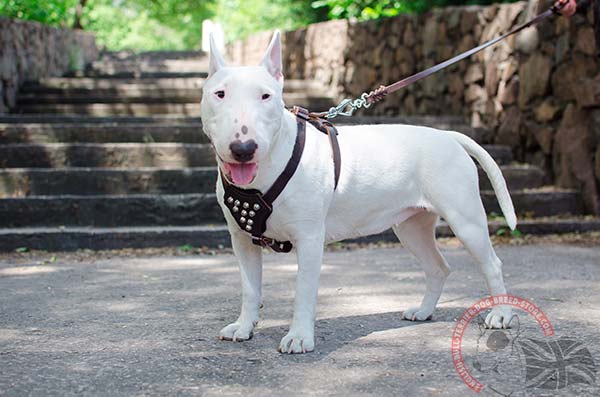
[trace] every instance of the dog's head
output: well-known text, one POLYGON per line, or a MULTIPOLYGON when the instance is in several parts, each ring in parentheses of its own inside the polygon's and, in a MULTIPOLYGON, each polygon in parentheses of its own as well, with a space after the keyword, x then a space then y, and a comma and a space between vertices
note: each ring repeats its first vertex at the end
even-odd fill
POLYGON ((227 67, 211 36, 209 76, 203 87, 201 110, 204 131, 208 135, 216 151, 221 170, 230 181, 241 186, 251 184, 259 171, 261 161, 269 155, 272 143, 281 127, 284 108, 283 97, 283 79, 280 34, 276 31, 260 65, 255 67, 227 67))

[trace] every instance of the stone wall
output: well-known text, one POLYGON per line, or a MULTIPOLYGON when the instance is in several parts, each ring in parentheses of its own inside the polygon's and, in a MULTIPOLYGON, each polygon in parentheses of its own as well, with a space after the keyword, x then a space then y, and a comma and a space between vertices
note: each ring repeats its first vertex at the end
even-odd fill
MULTIPOLYGON (((284 46, 283 63, 286 78, 295 79, 309 79, 318 81, 336 97, 344 96, 345 69, 345 65, 348 60, 347 48, 349 44, 349 29, 350 25, 347 20, 336 20, 322 23, 313 24, 299 30, 282 33, 282 41, 284 46)), ((246 40, 233 43, 229 45, 228 50, 229 59, 238 64, 255 65, 259 63, 272 36, 272 32, 262 32, 252 36, 246 40)))
MULTIPOLYGON (((517 159, 543 166, 559 186, 582 189, 588 212, 600 213, 599 189, 600 171, 600 60, 595 53, 592 23, 592 9, 586 14, 579 14, 570 19, 558 18, 528 30, 403 90, 387 97, 385 101, 362 113, 373 115, 462 115, 474 127, 482 127, 481 143, 510 144, 517 159)), ((485 42, 535 14, 538 10, 529 10, 526 1, 507 5, 455 7, 440 9, 418 16, 403 16, 363 22, 339 21, 320 23, 283 35, 285 56, 284 75, 288 78, 318 80, 338 99, 357 96, 382 84, 388 84, 485 42)), ((229 55, 235 64, 257 63, 268 43, 271 32, 265 32, 229 46, 229 55)))
POLYGON ((69 71, 82 70, 86 64, 98 58, 98 49, 92 34, 76 30, 54 28, 35 22, 23 21, 4 18, 0 18, 0 114, 6 112, 15 105, 16 93, 19 87, 24 81, 53 76, 60 76, 69 71))

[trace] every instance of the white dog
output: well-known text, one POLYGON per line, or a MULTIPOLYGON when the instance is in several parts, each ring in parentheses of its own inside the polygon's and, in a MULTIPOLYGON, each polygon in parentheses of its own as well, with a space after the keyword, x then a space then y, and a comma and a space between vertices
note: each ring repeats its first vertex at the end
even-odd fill
MULTIPOLYGON (((514 230, 516 223, 515 212, 501 171, 489 154, 474 141, 459 133, 406 125, 373 125, 340 127, 338 136, 341 153, 341 174, 338 186, 334 190, 334 167, 329 137, 307 123, 305 147, 298 167, 283 191, 274 202, 264 235, 278 241, 290 241, 297 250, 298 269, 293 319, 288 333, 280 341, 279 352, 302 353, 314 350, 314 325, 320 272, 324 243, 378 233, 391 227, 406 248, 417 257, 426 275, 426 292, 420 306, 404 310, 403 318, 420 322, 431 317, 450 269, 435 243, 435 228, 440 216, 445 219, 479 265, 492 295, 506 294, 501 263, 490 242, 486 214, 480 197, 477 169, 469 154, 479 162, 490 179, 509 227, 514 230)), ((261 303, 262 249, 252 242, 250 234, 241 228, 224 197, 224 184, 266 192, 282 172, 291 156, 298 132, 296 116, 285 109, 282 97, 283 81, 280 36, 276 32, 259 67, 227 67, 215 46, 211 46, 209 78, 204 83, 201 114, 205 131, 216 151, 219 173, 217 196, 228 224, 234 251, 239 261, 242 284, 242 309, 237 320, 220 331, 220 339, 238 341, 250 339, 258 320, 261 303)), ((486 326, 494 328, 508 327, 511 319, 510 307, 496 306, 486 318, 486 326)))

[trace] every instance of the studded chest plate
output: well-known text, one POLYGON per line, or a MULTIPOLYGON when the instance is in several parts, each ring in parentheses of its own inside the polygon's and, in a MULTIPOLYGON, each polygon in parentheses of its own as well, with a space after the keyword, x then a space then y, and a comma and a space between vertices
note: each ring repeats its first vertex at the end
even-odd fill
POLYGON ((266 230, 266 224, 267 220, 272 213, 272 209, 269 204, 265 201, 261 192, 255 189, 245 190, 241 189, 229 184, 224 184, 224 202, 233 218, 241 229, 251 234, 253 243, 263 247, 268 247, 277 252, 290 252, 292 248, 292 243, 288 241, 282 242, 269 238, 263 235, 266 230))
POLYGON ((266 221, 273 211, 264 201, 261 192, 255 189, 249 190, 245 190, 239 189, 232 185, 224 185, 224 201, 231 214, 241 229, 246 231, 255 236, 261 236, 266 230, 266 221))
MULTIPOLYGON (((282 172, 275 181, 269 190, 265 193, 255 189, 242 189, 228 182, 222 173, 221 178, 224 190, 224 203, 240 228, 252 236, 252 242, 257 245, 270 248, 277 252, 290 252, 293 246, 291 242, 287 241, 281 242, 265 236, 267 220, 272 213, 273 204, 294 174, 300 162, 304 148, 306 135, 306 121, 311 119, 305 109, 294 107, 292 113, 296 114, 297 128, 297 134, 291 157, 282 172)), ((336 188, 339 177, 340 159, 335 129, 330 123, 320 122, 318 128, 329 135, 333 151, 335 174, 335 184, 336 188)))

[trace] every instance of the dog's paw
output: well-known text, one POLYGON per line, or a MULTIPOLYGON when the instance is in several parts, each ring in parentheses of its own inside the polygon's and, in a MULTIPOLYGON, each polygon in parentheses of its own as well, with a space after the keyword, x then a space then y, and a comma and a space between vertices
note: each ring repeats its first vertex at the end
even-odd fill
POLYGON ((312 333, 304 332, 300 331, 290 330, 287 335, 283 337, 280 343, 278 350, 281 353, 295 354, 304 353, 310 352, 314 350, 315 343, 314 342, 314 337, 312 333))
POLYGON ((492 329, 509 328, 512 317, 512 310, 510 306, 497 306, 492 308, 491 312, 486 316, 485 323, 485 327, 492 329))
POLYGON ((219 335, 219 340, 235 341, 239 342, 251 339, 253 335, 253 331, 255 324, 251 322, 247 323, 237 322, 230 324, 220 330, 219 335))
POLYGON ((433 310, 423 309, 420 307, 416 307, 414 308, 410 308, 404 311, 402 315, 403 319, 411 321, 422 321, 431 320, 432 316, 433 310))

